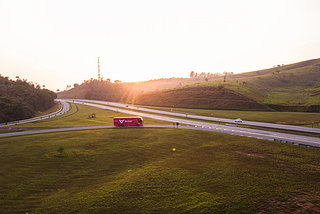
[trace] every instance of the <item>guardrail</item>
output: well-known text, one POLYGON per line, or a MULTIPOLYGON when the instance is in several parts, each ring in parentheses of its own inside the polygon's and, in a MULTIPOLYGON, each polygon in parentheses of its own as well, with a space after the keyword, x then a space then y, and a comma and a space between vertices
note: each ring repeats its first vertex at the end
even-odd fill
POLYGON ((229 124, 227 123, 224 125, 234 127, 238 127, 238 125, 234 124, 229 124))
POLYGON ((296 145, 308 147, 320 149, 320 147, 318 146, 309 145, 304 143, 295 142, 286 140, 278 139, 274 139, 275 142, 285 143, 287 144, 296 145))

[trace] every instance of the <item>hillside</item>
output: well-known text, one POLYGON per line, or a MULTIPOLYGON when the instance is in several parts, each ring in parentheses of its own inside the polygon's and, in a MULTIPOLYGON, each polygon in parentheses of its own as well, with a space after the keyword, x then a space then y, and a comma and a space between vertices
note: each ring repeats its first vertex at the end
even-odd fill
POLYGON ((320 112, 320 59, 315 59, 298 63, 257 71, 234 75, 227 76, 225 83, 224 78, 220 77, 188 86, 180 87, 172 90, 155 92, 142 95, 138 100, 139 104, 147 104, 155 103, 158 105, 168 106, 168 103, 176 103, 175 105, 183 107, 196 108, 224 109, 253 110, 266 110, 267 108, 280 111, 320 112), (210 92, 208 95, 206 88, 211 88, 213 92, 223 88, 220 93, 214 95, 210 92), (236 99, 232 96, 225 95, 233 93, 237 95, 236 99), (188 99, 185 98, 187 93, 188 99), (249 104, 250 102, 255 104, 249 104))
POLYGON ((29 118, 34 117, 38 111, 44 111, 55 105, 54 100, 56 97, 55 93, 46 89, 41 89, 39 85, 35 86, 34 84, 30 83, 25 80, 17 79, 15 82, 7 77, 2 77, 0 73, 0 123, 7 122, 29 118))
POLYGON ((243 75, 241 78, 233 78, 224 83, 220 82, 211 82, 198 84, 201 86, 217 87, 220 83, 227 89, 234 91, 260 103, 265 104, 277 110, 308 111, 319 111, 319 107, 317 107, 320 103, 320 59, 316 59, 293 64, 260 71, 251 72, 243 75))
MULTIPOLYGON (((201 82, 205 81, 201 79, 177 78, 162 78, 164 79, 160 79, 140 82, 130 83, 113 83, 105 81, 102 81, 104 85, 113 85, 114 89, 116 87, 126 88, 131 91, 135 93, 146 93, 161 90, 184 86, 201 82)), ((86 80, 79 86, 66 91, 58 92, 57 94, 58 98, 62 99, 67 98, 75 98, 84 99, 87 92, 88 91, 94 87, 89 86, 93 82, 98 85, 101 85, 101 81, 97 82, 99 81, 92 79, 90 80, 86 80)))
POLYGON ((58 94, 58 98, 78 98, 97 99, 122 102, 135 102, 136 104, 160 106, 171 106, 189 108, 223 109, 242 110, 257 110, 296 111, 320 112, 320 59, 314 59, 287 65, 277 66, 272 68, 232 75, 211 77, 206 80, 202 78, 175 78, 158 80, 136 83, 123 83, 119 84, 111 83, 102 83, 94 80, 89 83, 85 82, 78 87, 58 94), (96 86, 109 84, 109 90, 96 86), (117 90, 110 89, 117 87, 117 90), (87 95, 91 93, 91 97, 87 95))
POLYGON ((194 108, 211 109, 224 110, 222 109, 231 110, 272 110, 265 105, 264 105, 253 100, 251 100, 244 96, 222 87, 190 87, 184 87, 172 90, 159 91, 146 94, 138 96, 135 102, 137 104, 149 105, 156 106, 160 106, 186 108, 194 108))

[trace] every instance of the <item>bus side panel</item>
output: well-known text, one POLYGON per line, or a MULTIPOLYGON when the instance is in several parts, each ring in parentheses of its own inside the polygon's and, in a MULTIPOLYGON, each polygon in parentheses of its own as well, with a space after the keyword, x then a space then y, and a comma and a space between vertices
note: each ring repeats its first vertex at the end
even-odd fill
POLYGON ((114 126, 120 126, 118 125, 125 126, 143 126, 143 122, 139 122, 137 118, 114 118, 114 126))

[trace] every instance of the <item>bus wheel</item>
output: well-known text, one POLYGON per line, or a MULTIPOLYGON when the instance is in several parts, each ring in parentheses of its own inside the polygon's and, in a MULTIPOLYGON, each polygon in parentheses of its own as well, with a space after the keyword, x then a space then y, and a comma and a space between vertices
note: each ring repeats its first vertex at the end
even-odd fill
POLYGON ((139 126, 139 124, 136 124, 136 126, 139 126))
POLYGON ((123 126, 121 125, 123 124, 118 124, 119 127, 123 126))

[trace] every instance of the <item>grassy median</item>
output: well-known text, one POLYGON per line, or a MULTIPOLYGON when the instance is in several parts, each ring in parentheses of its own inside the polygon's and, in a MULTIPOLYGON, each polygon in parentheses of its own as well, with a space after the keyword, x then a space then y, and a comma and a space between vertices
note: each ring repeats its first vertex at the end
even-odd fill
MULTIPOLYGON (((70 107, 71 107, 70 111, 64 114, 58 116, 43 120, 36 121, 31 123, 20 124, 12 126, 16 128, 23 127, 56 127, 77 126, 104 126, 113 125, 113 117, 122 117, 133 116, 131 115, 125 114, 117 112, 89 106, 71 103, 70 102, 70 107), (94 113, 95 117, 89 117, 94 113)), ((170 122, 155 120, 147 118, 144 118, 144 123, 147 125, 163 125, 172 124, 170 122)))

